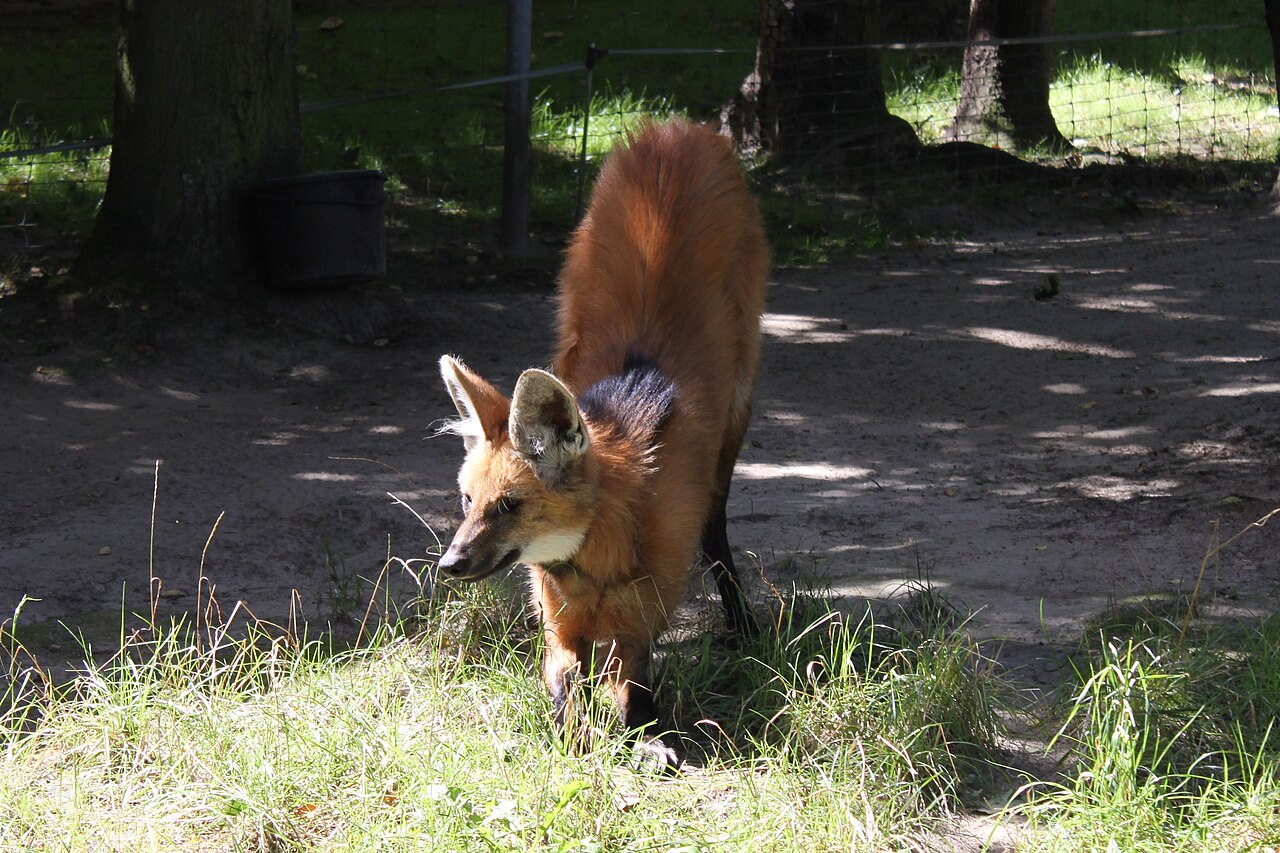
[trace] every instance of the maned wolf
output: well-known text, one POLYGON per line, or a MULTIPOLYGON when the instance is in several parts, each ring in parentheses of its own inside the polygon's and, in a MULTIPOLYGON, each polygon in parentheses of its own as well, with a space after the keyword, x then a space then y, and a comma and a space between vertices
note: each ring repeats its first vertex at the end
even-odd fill
POLYGON ((532 599, 542 622, 545 641, 543 672, 561 729, 577 721, 577 694, 595 660, 643 760, 674 768, 680 758, 656 733, 657 712, 648 674, 652 644, 681 598, 699 546, 712 564, 730 624, 741 631, 753 627, 726 538, 726 495, 751 410, 768 260, 760 219, 728 142, 707 128, 680 120, 644 126, 606 159, 587 213, 572 239, 559 281, 559 341, 552 372, 529 368, 518 378, 511 400, 451 355, 441 358, 441 373, 461 417, 445 428, 463 438, 467 454, 458 476, 465 518, 438 566, 452 577, 476 581, 520 563, 528 564, 532 599))

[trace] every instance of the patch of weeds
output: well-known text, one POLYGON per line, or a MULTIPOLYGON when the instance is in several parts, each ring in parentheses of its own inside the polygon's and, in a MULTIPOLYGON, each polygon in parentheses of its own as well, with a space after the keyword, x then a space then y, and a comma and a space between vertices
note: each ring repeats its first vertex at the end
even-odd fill
POLYGON ((324 578, 324 585, 321 597, 331 619, 338 622, 352 622, 366 600, 367 595, 362 578, 355 572, 348 569, 345 559, 335 555, 330 545, 328 532, 326 528, 322 533, 320 545, 324 578))
POLYGON ((994 760, 1001 687, 993 666, 972 642, 956 631, 957 623, 943 608, 919 608, 920 591, 901 599, 902 610, 916 613, 908 629, 877 618, 869 607, 858 617, 833 609, 829 597, 799 591, 778 602, 772 626, 748 639, 723 648, 707 635, 667 650, 659 692, 676 708, 676 717, 711 761, 735 761, 738 755, 779 761, 788 766, 811 766, 847 779, 871 776, 891 780, 892 797, 909 797, 914 807, 931 814, 957 801, 959 791, 990 775, 988 765, 994 760))
MULTIPOLYGON (((1273 817, 1280 803, 1271 718, 1263 729, 1242 724, 1238 715, 1240 695, 1228 684, 1274 680, 1274 655, 1259 657, 1248 651, 1222 659, 1217 641, 1204 654, 1179 652, 1177 636, 1162 635, 1108 642, 1088 667, 1079 670, 1079 686, 1069 701, 1066 719, 1055 741, 1068 746, 1069 771, 1066 782, 1033 786, 1025 810, 1031 826, 1023 850, 1254 850, 1280 839, 1273 817)), ((1260 629, 1248 632, 1247 648, 1275 640, 1260 629)))
POLYGON ((1241 535, 1263 526, 1280 512, 1276 509, 1223 542, 1215 535, 1205 554, 1198 583, 1188 595, 1148 597, 1110 607, 1092 627, 1075 662, 1076 682, 1065 702, 1064 720, 1054 742, 1066 748, 1065 782, 1030 785, 1024 812, 1031 826, 1022 850, 1258 850, 1280 842, 1280 782, 1275 718, 1280 699, 1280 613, 1251 622, 1216 623, 1200 613, 1203 580, 1213 558, 1241 535))

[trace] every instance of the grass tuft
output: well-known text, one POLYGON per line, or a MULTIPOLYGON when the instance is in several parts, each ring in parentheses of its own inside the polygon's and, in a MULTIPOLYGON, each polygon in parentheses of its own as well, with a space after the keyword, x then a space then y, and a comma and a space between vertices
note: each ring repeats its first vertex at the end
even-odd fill
POLYGON ((936 820, 954 807, 960 776, 988 749, 996 727, 990 709, 992 687, 968 643, 949 633, 906 645, 906 634, 866 616, 850 621, 819 597, 798 594, 781 609, 776 629, 731 650, 706 633, 672 646, 664 657, 658 697, 688 734, 690 761, 683 775, 667 779, 630 770, 628 749, 619 737, 597 738, 583 750, 566 750, 549 724, 550 708, 536 673, 538 633, 509 589, 488 586, 456 590, 440 585, 412 619, 366 628, 361 646, 346 651, 266 626, 140 620, 106 661, 86 647, 83 672, 56 687, 25 657, 14 631, 6 629, 11 685, 0 723, 0 847, 131 850, 140 844, 160 849, 558 849, 737 849, 749 844, 776 850, 920 848, 936 820))

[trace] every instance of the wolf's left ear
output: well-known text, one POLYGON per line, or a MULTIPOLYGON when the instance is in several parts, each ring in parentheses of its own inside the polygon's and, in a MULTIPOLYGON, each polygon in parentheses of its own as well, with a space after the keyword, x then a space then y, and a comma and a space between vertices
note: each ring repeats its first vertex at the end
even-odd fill
POLYGON ((449 422, 441 431, 460 435, 468 452, 482 438, 492 441, 499 439, 508 417, 510 403, 494 386, 469 369, 458 359, 445 354, 440 360, 441 376, 452 398, 460 416, 458 420, 449 422))
POLYGON ((567 387, 551 373, 537 369, 523 371, 517 382, 512 401, 508 428, 512 444, 517 451, 532 463, 543 482, 550 487, 560 484, 589 446, 590 440, 574 397, 567 387))

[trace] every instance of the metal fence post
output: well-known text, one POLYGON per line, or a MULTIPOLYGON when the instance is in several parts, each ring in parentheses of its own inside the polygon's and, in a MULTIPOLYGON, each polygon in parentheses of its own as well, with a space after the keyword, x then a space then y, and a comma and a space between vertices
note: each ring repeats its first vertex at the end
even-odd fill
MULTIPOLYGON (((499 241, 508 254, 524 254, 528 249, 528 220, 530 193, 531 110, 529 78, 524 77, 507 82, 504 104, 503 196, 499 241)), ((527 75, 531 66, 532 0, 507 0, 506 69, 508 75, 527 75)))

